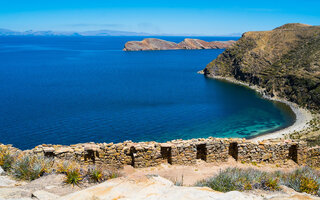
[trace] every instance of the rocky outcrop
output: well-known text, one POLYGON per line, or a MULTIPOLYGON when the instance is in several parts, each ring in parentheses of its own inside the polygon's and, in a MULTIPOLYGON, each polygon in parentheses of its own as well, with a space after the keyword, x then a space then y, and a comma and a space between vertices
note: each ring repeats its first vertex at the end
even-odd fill
POLYGON ((251 84, 256 85, 264 89, 264 93, 270 96, 276 96, 309 108, 311 109, 320 110, 320 26, 312 26, 301 24, 287 24, 270 31, 247 32, 233 45, 211 62, 207 66, 204 70, 204 74, 209 77, 224 77, 234 79, 251 84))
POLYGON ((196 39, 189 39, 187 38, 183 41, 177 44, 177 43, 172 42, 159 39, 152 38, 148 38, 141 41, 130 41, 125 44, 124 51, 135 51, 156 50, 168 50, 189 49, 222 49, 230 47, 236 41, 219 41, 207 42, 202 40, 196 39))

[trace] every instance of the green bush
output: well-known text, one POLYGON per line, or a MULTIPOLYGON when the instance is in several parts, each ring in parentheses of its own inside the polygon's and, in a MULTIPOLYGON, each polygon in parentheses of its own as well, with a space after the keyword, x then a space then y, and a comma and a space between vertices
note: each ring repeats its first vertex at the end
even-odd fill
POLYGON ((79 164, 75 161, 71 160, 73 161, 65 160, 59 160, 61 161, 57 161, 55 165, 55 168, 57 172, 63 174, 67 174, 67 172, 75 169, 79 169, 80 168, 79 164))
POLYGON ((258 170, 252 169, 227 168, 227 169, 222 171, 217 175, 213 177, 203 181, 198 182, 196 186, 206 186, 211 188, 217 191, 226 192, 235 190, 242 191, 246 190, 257 189, 274 190, 278 189, 278 181, 271 181, 267 173, 258 170))
POLYGON ((81 180, 82 180, 81 176, 80 171, 79 169, 71 169, 73 170, 69 170, 66 174, 65 182, 68 184, 72 184, 73 186, 75 185, 79 186, 81 180))
POLYGON ((305 192, 311 194, 320 196, 320 181, 319 172, 308 167, 304 167, 295 170, 289 173, 285 173, 278 171, 270 173, 259 171, 260 170, 250 169, 228 168, 226 170, 220 171, 217 175, 205 180, 198 182, 196 186, 206 186, 211 188, 217 191, 226 192, 236 190, 241 191, 255 189, 260 189, 272 191, 280 189, 278 185, 285 185, 299 192, 305 192))
POLYGON ((103 181, 105 177, 102 170, 97 168, 95 166, 88 169, 88 174, 89 178, 91 181, 92 182, 97 183, 103 181))
POLYGON ((30 181, 38 178, 44 174, 45 173, 50 173, 53 162, 51 159, 45 158, 41 156, 31 156, 25 155, 23 156, 18 158, 12 166, 11 172, 13 176, 17 178, 17 179, 26 180, 30 181))
POLYGON ((319 189, 319 185, 314 179, 306 177, 304 177, 301 179, 300 190, 302 192, 304 192, 315 195, 317 194, 319 189))
POLYGON ((298 169, 288 174, 284 174, 282 177, 282 184, 287 186, 299 192, 304 192, 320 196, 320 189, 319 191, 320 185, 320 179, 319 172, 308 167, 305 167, 298 169))
POLYGON ((11 168, 13 163, 14 163, 16 155, 14 153, 14 155, 10 153, 10 152, 6 146, 1 146, 0 149, 0 165, 3 169, 5 171, 9 171, 11 168))

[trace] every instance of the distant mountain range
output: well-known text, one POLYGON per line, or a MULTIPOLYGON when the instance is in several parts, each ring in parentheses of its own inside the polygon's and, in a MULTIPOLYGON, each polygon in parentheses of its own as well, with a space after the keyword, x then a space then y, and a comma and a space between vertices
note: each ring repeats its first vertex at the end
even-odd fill
MULTIPOLYGON (((141 32, 118 31, 114 30, 107 30, 87 31, 80 32, 66 31, 33 31, 33 30, 18 32, 20 31, 14 31, 7 29, 1 29, 0 27, 0 36, 177 36, 179 35, 169 34, 153 34, 141 32)), ((237 34, 224 35, 227 36, 233 36, 237 37, 242 35, 237 33, 237 34)), ((183 36, 202 36, 200 35, 194 35, 186 34, 183 36)))
POLYGON ((7 29, 0 29, 0 36, 150 36, 153 34, 145 33, 132 32, 124 31, 107 30, 89 31, 79 32, 65 31, 60 32, 58 31, 34 31, 32 30, 20 32, 18 31, 14 31, 7 29))

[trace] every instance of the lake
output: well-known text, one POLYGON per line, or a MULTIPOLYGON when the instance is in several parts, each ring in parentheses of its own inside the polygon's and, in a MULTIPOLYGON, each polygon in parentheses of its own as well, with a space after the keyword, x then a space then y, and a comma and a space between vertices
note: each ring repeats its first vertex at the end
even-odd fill
MULTIPOLYGON (((290 125, 294 122, 295 117, 291 110, 285 105, 262 99, 257 93, 244 87, 225 82, 207 78, 197 73, 224 50, 182 50, 126 52, 122 51, 125 41, 141 40, 145 37, 21 37, 0 37, 0 142, 13 145, 22 149, 29 149, 40 144, 72 144, 86 142, 121 142, 126 140, 139 141, 155 141, 162 142, 175 139, 185 139, 205 137, 250 137, 280 129, 290 125)), ((207 37, 196 37, 208 41, 237 39, 239 38, 207 37)), ((178 42, 182 41, 184 37, 157 37, 171 41, 178 42)))

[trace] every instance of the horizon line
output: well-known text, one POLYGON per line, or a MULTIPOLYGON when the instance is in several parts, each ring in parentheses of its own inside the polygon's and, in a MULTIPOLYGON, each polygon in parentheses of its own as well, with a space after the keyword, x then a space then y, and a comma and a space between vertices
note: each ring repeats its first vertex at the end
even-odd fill
POLYGON ((32 36, 30 35, 37 36, 181 36, 198 37, 196 36, 203 37, 241 37, 243 33, 234 33, 218 35, 210 34, 192 34, 184 33, 179 34, 161 33, 154 33, 140 32, 128 31, 109 29, 98 29, 94 30, 76 31, 65 31, 43 30, 35 30, 31 29, 22 31, 17 31, 5 28, 0 28, 0 36, 32 36), (47 35, 35 35, 38 34, 42 34, 40 33, 45 34, 47 33, 47 35), (105 33, 108 32, 110 33, 105 33))

